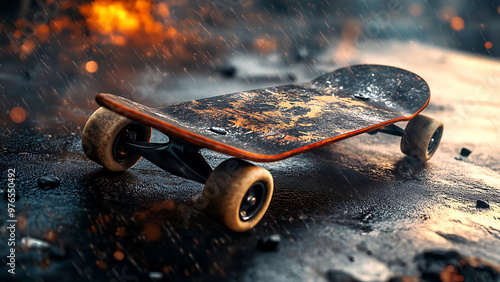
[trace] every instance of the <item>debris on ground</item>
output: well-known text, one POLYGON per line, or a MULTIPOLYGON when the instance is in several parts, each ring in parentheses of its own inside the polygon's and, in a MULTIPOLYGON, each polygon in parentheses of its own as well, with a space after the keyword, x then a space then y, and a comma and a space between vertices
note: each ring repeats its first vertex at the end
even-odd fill
POLYGON ((21 243, 23 247, 30 249, 32 248, 37 249, 43 249, 51 247, 49 246, 51 245, 47 242, 36 238, 30 237, 24 237, 21 239, 21 243))
POLYGON ((463 157, 467 157, 471 154, 471 150, 468 149, 464 147, 464 148, 461 149, 460 155, 463 157))
POLYGON ((360 280, 358 280, 346 273, 342 271, 338 270, 332 270, 334 269, 327 271, 326 276, 327 280, 331 282, 356 282, 360 280))
POLYGON ((267 236, 259 239, 258 241, 257 248, 262 251, 275 251, 277 248, 281 241, 281 239, 280 235, 276 234, 272 234, 274 235, 267 236))
POLYGON ((152 280, 158 280, 163 278, 163 273, 159 272, 151 272, 150 271, 149 276, 152 280))
POLYGON ((491 208, 490 207, 490 205, 486 202, 481 200, 477 200, 476 204, 476 208, 487 209, 491 208))
POLYGON ((457 251, 451 250, 431 250, 418 255, 414 259, 417 264, 418 268, 421 272, 421 281, 498 281, 500 278, 500 272, 492 267, 484 264, 476 259, 467 258, 460 255, 457 251))
POLYGON ((463 161, 467 160, 472 151, 470 149, 463 147, 460 152, 460 156, 459 157, 455 157, 456 160, 465 160, 463 161))
POLYGON ((60 179, 54 175, 52 174, 46 174, 38 179, 38 186, 41 188, 46 189, 50 189, 58 187, 60 183, 60 179))

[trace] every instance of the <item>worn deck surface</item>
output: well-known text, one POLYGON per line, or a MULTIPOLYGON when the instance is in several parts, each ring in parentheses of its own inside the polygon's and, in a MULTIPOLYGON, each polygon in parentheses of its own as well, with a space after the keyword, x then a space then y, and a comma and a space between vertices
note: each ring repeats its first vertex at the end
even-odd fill
POLYGON ((224 153, 253 160, 275 161, 355 135, 372 130, 399 121, 407 120, 414 116, 426 106, 429 100, 429 86, 420 76, 405 70, 388 66, 372 65, 357 65, 342 68, 302 85, 289 85, 252 90, 197 100, 160 108, 150 108, 121 97, 108 94, 100 94, 97 99, 98 103, 131 118, 145 123, 163 132, 188 141, 205 148, 209 148, 224 153), (219 133, 210 129, 219 128, 219 133))

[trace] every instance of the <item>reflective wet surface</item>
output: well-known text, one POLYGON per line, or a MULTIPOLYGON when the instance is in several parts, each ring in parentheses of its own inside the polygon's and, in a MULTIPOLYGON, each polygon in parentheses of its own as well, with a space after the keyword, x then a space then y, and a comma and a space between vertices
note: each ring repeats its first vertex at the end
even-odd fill
MULTIPOLYGON (((56 279, 120 281, 169 280, 280 280, 295 281, 336 279, 342 275, 364 281, 386 281, 392 278, 403 279, 433 277, 492 277, 498 280, 500 271, 500 200, 499 96, 494 94, 499 84, 500 63, 493 60, 420 45, 390 43, 390 47, 364 51, 357 57, 360 62, 383 63, 408 69, 420 75, 429 83, 432 95, 431 102, 424 114, 443 120, 445 127, 440 147, 430 162, 423 166, 404 156, 399 149, 400 138, 382 134, 357 136, 280 162, 260 164, 271 172, 275 181, 274 194, 269 210, 259 225, 247 233, 235 233, 207 218, 196 207, 195 201, 201 194, 202 184, 169 175, 144 159, 126 173, 109 173, 86 158, 81 148, 81 131, 86 120, 97 106, 89 93, 71 102, 39 105, 29 104, 27 120, 18 124, 4 115, 0 132, 2 186, 8 183, 7 169, 15 169, 18 199, 15 203, 16 233, 16 280, 36 279, 47 281, 56 279), (259 239, 276 234, 282 238, 276 250, 264 251, 257 247, 259 239), (60 184, 40 187, 37 180, 48 173, 60 178, 60 184), (478 200, 486 201, 490 208, 476 208, 478 200), (464 146, 473 152, 467 157, 459 154, 464 146)), ((6 277, 6 259, 10 251, 6 241, 9 236, 6 197, 2 197, 0 244, 1 277, 6 277)), ((214 167, 228 157, 211 151, 202 151, 210 165, 214 167)), ((165 141, 160 133, 153 132, 153 142, 165 141)), ((29 88, 43 82, 31 79, 29 88)))

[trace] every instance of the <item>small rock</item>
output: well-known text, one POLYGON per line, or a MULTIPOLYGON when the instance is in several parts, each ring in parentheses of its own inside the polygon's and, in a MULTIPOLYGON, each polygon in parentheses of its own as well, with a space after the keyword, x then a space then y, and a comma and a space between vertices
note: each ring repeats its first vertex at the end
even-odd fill
POLYGON ((218 127, 210 127, 210 130, 215 133, 223 135, 227 134, 227 132, 224 128, 218 127))
POLYGON ((306 61, 310 59, 309 49, 307 47, 303 46, 299 47, 301 48, 296 49, 294 53, 295 53, 295 57, 296 61, 300 62, 301 61, 306 61))
POLYGON ((21 240, 21 245, 26 248, 31 249, 46 249, 50 247, 50 244, 47 242, 36 238, 30 237, 23 237, 21 240))
POLYGON ((425 281, 440 281, 440 275, 443 270, 449 265, 458 265, 460 261, 461 257, 459 253, 453 250, 431 250, 415 256, 414 261, 416 262, 418 269, 421 273, 421 279, 425 281))
POLYGON ((218 72, 224 77, 228 78, 232 78, 236 76, 237 71, 236 67, 235 67, 231 65, 225 65, 223 66, 218 68, 218 72))
POLYGON ((57 177, 51 174, 46 174, 38 179, 38 184, 40 188, 47 189, 55 188, 55 187, 59 186, 60 182, 60 179, 57 177))
POLYGON ((267 236, 258 240, 258 244, 257 245, 258 249, 262 250, 263 251, 275 251, 280 243, 281 242, 281 238, 280 235, 276 234, 272 234, 274 235, 267 236))
POLYGON ((490 205, 486 202, 481 200, 477 200, 476 204, 476 208, 479 208, 486 209, 490 208, 490 205))
POLYGON ((149 275, 152 280, 158 279, 156 280, 158 280, 163 278, 163 273, 159 272, 150 272, 149 275))
POLYGON ((468 149, 464 147, 464 148, 461 149, 460 155, 463 157, 467 157, 471 154, 471 150, 468 149))
POLYGON ((27 77, 25 78, 32 79, 37 77, 37 73, 35 71, 31 70, 28 70, 24 72, 24 75, 27 77))
POLYGON ((326 273, 326 277, 328 281, 335 282, 355 282, 359 281, 350 275, 342 271, 338 270, 330 270, 326 273))
POLYGON ((420 217, 420 219, 425 220, 431 219, 430 218, 430 216, 426 214, 421 214, 420 217))
POLYGON ((453 277, 457 278, 460 277, 462 281, 499 281, 500 277, 500 273, 495 268, 485 264, 477 259, 470 259, 461 255, 457 252, 452 250, 432 250, 416 255, 414 259, 420 272, 420 281, 457 281, 453 277), (482 279, 477 279, 479 277, 482 279))

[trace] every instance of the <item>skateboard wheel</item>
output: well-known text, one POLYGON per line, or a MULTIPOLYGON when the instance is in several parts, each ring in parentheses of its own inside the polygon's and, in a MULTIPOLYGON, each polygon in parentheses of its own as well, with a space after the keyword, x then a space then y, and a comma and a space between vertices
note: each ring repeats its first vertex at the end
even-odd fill
POLYGON ((207 181, 204 188, 202 198, 202 202, 206 203, 204 210, 207 215, 216 221, 227 226, 231 230, 239 232, 243 232, 251 229, 262 219, 270 203, 273 191, 273 180, 271 175, 268 170, 254 165, 240 159, 233 158, 227 160, 222 163, 212 172, 207 181))
POLYGON ((133 121, 124 116, 120 115, 105 108, 101 107, 93 113, 85 125, 82 136, 82 144, 84 152, 90 159, 111 171, 124 171, 133 166, 138 162, 141 157, 139 154, 128 150, 119 144, 123 138, 128 138, 135 141, 148 142, 151 136, 151 128, 140 124, 133 121))
POLYGON ((401 151, 407 155, 415 158, 422 162, 428 161, 436 151, 442 138, 443 130, 443 124, 442 122, 423 115, 418 115, 409 121, 404 131, 401 142, 401 151))

